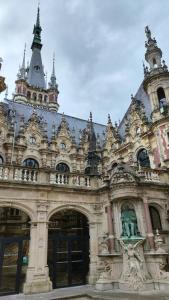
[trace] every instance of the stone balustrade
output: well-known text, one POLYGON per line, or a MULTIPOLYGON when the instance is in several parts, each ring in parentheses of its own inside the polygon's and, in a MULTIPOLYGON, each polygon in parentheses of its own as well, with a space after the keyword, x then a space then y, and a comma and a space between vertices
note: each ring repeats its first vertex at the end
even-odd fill
POLYGON ((68 185, 79 186, 91 187, 91 181, 89 176, 80 175, 70 174, 64 174, 54 173, 50 173, 50 184, 63 185, 68 185))
MULTIPOLYGON (((95 178, 88 176, 84 174, 68 173, 58 173, 51 170, 41 169, 34 169, 22 167, 12 166, 6 166, 0 165, 0 181, 13 181, 18 182, 16 181, 35 184, 46 184, 60 186, 65 186, 69 187, 73 186, 76 187, 95 188, 103 186, 104 184, 100 178, 95 178)), ((169 173, 165 170, 147 169, 143 169, 139 168, 138 170, 135 170, 136 174, 140 179, 143 182, 166 183, 164 184, 169 183, 169 173)))
POLYGON ((39 184, 52 184, 58 186, 68 186, 85 187, 89 188, 95 186, 91 183, 91 179, 89 176, 72 174, 73 173, 60 173, 54 172, 47 170, 47 171, 43 169, 33 169, 21 167, 7 166, 0 166, 0 181, 16 181, 28 183, 39 184))
POLYGON ((136 172, 137 174, 137 176, 141 178, 144 182, 145 181, 160 182, 159 172, 155 170, 151 169, 140 169, 136 172))
POLYGON ((143 168, 138 168, 140 169, 136 171, 137 176, 140 177, 141 180, 147 182, 166 183, 169 183, 169 179, 168 172, 164 170, 151 169, 143 168))

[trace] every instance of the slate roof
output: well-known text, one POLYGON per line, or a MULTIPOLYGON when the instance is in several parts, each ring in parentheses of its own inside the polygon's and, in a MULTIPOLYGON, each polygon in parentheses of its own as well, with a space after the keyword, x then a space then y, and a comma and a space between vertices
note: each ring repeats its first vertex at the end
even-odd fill
MULTIPOLYGON (((10 100, 6 100, 6 108, 10 113, 10 110, 14 110, 15 112, 16 128, 17 134, 19 127, 20 120, 24 115, 25 122, 27 122, 33 113, 34 107, 24 104, 17 103, 10 100)), ((49 111, 41 108, 36 108, 36 112, 38 116, 42 119, 42 122, 46 122, 47 123, 47 127, 48 139, 50 140, 52 132, 52 125, 54 124, 56 129, 56 131, 61 122, 62 116, 62 114, 53 111, 49 111)), ((75 139, 77 143, 79 143, 80 131, 81 130, 85 129, 87 126, 87 121, 85 120, 70 116, 66 115, 64 115, 67 122, 68 123, 71 134, 73 135, 73 129, 74 131, 75 139)), ((100 144, 102 145, 104 140, 105 134, 106 126, 101 124, 95 123, 93 122, 95 132, 96 136, 99 134, 100 144)))
MULTIPOLYGON (((145 113, 149 121, 151 118, 151 114, 152 110, 151 109, 150 100, 148 94, 144 91, 143 84, 144 83, 142 83, 139 88, 136 94, 135 93, 135 98, 143 103, 145 109, 145 113)), ((125 134, 125 120, 129 118, 130 114, 130 110, 131 102, 129 106, 129 107, 122 120, 119 126, 119 133, 122 138, 122 140, 125 134)))
POLYGON ((46 89, 45 79, 44 77, 44 73, 41 56, 41 52, 40 49, 36 48, 33 48, 33 50, 30 65, 28 73, 28 77, 27 81, 30 86, 36 87, 44 89, 46 89))

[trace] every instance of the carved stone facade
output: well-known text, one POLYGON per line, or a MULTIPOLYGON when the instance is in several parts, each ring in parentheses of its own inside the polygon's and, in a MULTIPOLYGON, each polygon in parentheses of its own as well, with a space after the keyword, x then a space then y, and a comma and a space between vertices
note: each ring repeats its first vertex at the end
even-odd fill
POLYGON ((20 234, 24 224, 29 224, 27 231, 30 239, 24 259, 28 261, 28 265, 25 269, 26 277, 24 281, 23 290, 25 294, 50 291, 56 285, 50 271, 49 242, 48 237, 53 229, 57 237, 57 229, 69 240, 64 215, 66 211, 77 212, 86 218, 87 224, 71 230, 88 230, 88 240, 86 244, 89 252, 88 269, 85 280, 91 284, 96 284, 97 289, 104 289, 116 287, 124 289, 140 289, 168 288, 167 256, 169 251, 169 176, 168 172, 169 162, 169 116, 168 112, 169 94, 169 75, 166 64, 161 61, 162 53, 155 40, 151 38, 151 31, 146 26, 147 41, 146 45, 147 51, 145 57, 151 68, 144 67, 145 76, 136 96, 132 97, 130 106, 120 125, 113 125, 109 115, 107 126, 94 123, 91 114, 88 121, 80 120, 66 115, 57 113, 58 105, 57 99, 58 91, 55 74, 54 64, 49 88, 45 88, 40 53, 41 48, 39 10, 34 31, 34 38, 32 46, 32 63, 26 71, 25 64, 25 54, 16 84, 16 92, 13 99, 0 103, 0 212, 3 217, 1 221, 1 237, 6 238, 5 234, 12 235, 20 234), (60 220, 57 216, 63 212, 64 227, 58 226, 60 220), (39 57, 36 66, 34 60, 34 54, 37 50, 39 57), (10 220, 17 226, 13 232, 9 225, 10 220), (29 221, 25 223, 25 219, 19 218, 23 213, 28 216, 29 221), (136 283, 132 287, 132 277, 137 275, 136 283), (129 255, 131 265, 125 270, 129 255), (139 251, 136 246, 140 238, 139 251), (34 79, 36 84, 31 84, 34 79), (18 222, 23 219, 23 224, 18 222), (55 214, 55 220, 51 221, 55 214), (54 93, 53 99, 50 94, 54 93))

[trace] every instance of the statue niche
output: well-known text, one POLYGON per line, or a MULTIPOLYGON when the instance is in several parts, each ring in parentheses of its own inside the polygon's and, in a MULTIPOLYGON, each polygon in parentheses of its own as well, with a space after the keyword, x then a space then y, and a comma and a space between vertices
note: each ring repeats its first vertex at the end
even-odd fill
POLYGON ((122 229, 122 233, 121 235, 122 239, 135 239, 139 237, 140 237, 140 233, 138 229, 137 220, 136 214, 134 208, 132 204, 126 203, 128 204, 124 204, 121 209, 121 215, 122 229))

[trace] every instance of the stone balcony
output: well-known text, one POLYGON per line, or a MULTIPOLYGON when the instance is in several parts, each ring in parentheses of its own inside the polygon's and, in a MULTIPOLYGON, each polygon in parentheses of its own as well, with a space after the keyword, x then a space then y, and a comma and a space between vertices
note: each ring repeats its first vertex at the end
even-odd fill
MULTIPOLYGON (((0 165, 0 182, 10 182, 30 184, 39 185, 46 185, 51 186, 51 185, 60 187, 75 188, 96 189, 107 185, 104 179, 100 176, 90 176, 80 173, 59 173, 51 169, 46 169, 42 168, 38 169, 34 169, 18 166, 0 165)), ((135 169, 135 174, 140 180, 142 182, 162 184, 169 184, 169 172, 166 170, 148 169, 144 169, 138 168, 140 169, 135 169)), ((107 178, 109 182, 109 176, 107 178)))
POLYGON ((59 187, 63 187, 61 186, 72 188, 70 187, 77 188, 94 189, 98 187, 98 186, 101 181, 101 179, 94 177, 86 176, 85 174, 77 173, 59 173, 49 169, 34 169, 17 166, 0 166, 0 182, 9 182, 22 183, 31 184, 54 185, 59 187))
POLYGON ((153 169, 145 168, 140 168, 135 170, 136 174, 140 179, 143 182, 151 182, 158 183, 169 184, 169 172, 166 170, 153 169))

